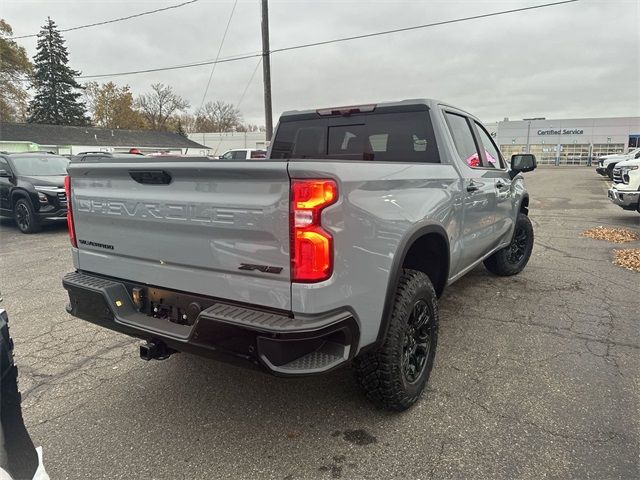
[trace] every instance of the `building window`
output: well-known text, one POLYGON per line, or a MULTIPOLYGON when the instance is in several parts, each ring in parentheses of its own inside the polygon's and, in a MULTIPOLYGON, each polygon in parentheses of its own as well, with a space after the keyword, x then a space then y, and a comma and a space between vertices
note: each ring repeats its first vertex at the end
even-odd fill
POLYGON ((510 144, 506 145, 500 145, 500 149, 504 158, 506 159, 507 163, 509 163, 512 155, 517 154, 526 153, 526 145, 520 144, 510 144))
POLYGON ((605 155, 620 153, 624 153, 624 144, 620 143, 616 144, 617 143, 607 143, 603 144, 593 144, 593 157, 596 158, 605 155))

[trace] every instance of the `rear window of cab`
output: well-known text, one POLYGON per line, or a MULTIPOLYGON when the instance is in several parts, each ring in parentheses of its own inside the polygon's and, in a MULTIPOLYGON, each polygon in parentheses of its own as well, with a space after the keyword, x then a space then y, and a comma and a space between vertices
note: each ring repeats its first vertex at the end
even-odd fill
POLYGON ((314 159, 401 162, 440 163, 438 151, 428 110, 394 113, 374 113, 345 116, 319 116, 307 119, 288 121, 281 121, 275 136, 271 153, 271 159, 314 159))

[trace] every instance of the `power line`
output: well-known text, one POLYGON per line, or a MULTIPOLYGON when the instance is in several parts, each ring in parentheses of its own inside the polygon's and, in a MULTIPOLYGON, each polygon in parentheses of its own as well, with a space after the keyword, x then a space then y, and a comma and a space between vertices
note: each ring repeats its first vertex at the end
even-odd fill
POLYGON ((174 70, 209 65, 216 63, 224 63, 242 60, 250 58, 262 57, 262 53, 257 53, 253 54, 248 54, 239 56, 235 56, 211 61, 205 61, 187 64, 184 64, 166 67, 153 68, 149 69, 132 71, 103 74, 89 75, 84 75, 75 77, 81 79, 96 78, 109 77, 113 77, 156 72, 161 71, 174 70))
POLYGON ((372 37, 397 33, 431 27, 444 25, 479 19, 519 12, 543 8, 576 2, 580 0, 565 0, 556 2, 545 4, 514 9, 484 14, 443 21, 396 29, 377 32, 366 34, 323 41, 287 47, 271 50, 270 53, 274 53, 323 45, 372 37))
POLYGON ((224 44, 231 21, 233 17, 238 1, 239 0, 235 0, 229 17, 227 22, 221 42, 217 53, 216 58, 213 63, 209 78, 204 92, 200 106, 200 110, 203 107, 212 79, 214 73, 219 60, 220 54, 224 44))
MULTIPOLYGON (((262 55, 257 63, 240 97, 239 101, 235 105, 235 109, 239 109, 240 105, 242 102, 252 82, 259 67, 262 62, 262 55)), ((221 132, 220 134, 219 141, 217 145, 214 150, 213 155, 215 156, 218 151, 223 139, 221 132)))
MULTIPOLYGON (((544 8, 577 2, 580 0, 565 0, 562 1, 520 8, 501 11, 449 20, 390 30, 381 31, 372 33, 334 39, 323 41, 280 48, 271 50, 270 53, 275 53, 336 43, 391 34, 461 22, 480 19, 525 11, 544 8)), ((141 70, 111 73, 107 74, 91 75, 81 76, 77 78, 88 78, 111 77, 137 74, 196 67, 218 63, 223 63, 242 60, 255 57, 262 56, 262 54, 249 54, 220 60, 195 62, 187 64, 141 70)))
POLYGON ((247 83, 239 100, 235 106, 238 108, 244 99, 245 96, 251 84, 260 65, 262 61, 262 58, 260 58, 256 65, 248 82, 247 83))
MULTIPOLYGON (((108 24, 114 23, 144 16, 165 11, 182 7, 200 1, 198 0, 191 0, 175 5, 161 8, 136 14, 95 23, 87 24, 60 30, 60 32, 67 32, 108 24)), ((29 35, 24 35, 11 37, 12 40, 27 38, 37 37, 39 34, 31 34, 29 35)))

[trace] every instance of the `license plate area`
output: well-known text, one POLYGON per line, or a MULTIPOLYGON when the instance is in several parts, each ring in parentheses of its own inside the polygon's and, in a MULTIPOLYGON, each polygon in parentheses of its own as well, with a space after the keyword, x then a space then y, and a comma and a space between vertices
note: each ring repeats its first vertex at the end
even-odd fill
POLYGON ((126 285, 134 306, 139 312, 153 318, 181 325, 193 326, 201 311, 207 309, 216 302, 205 297, 156 288, 132 285, 126 285))

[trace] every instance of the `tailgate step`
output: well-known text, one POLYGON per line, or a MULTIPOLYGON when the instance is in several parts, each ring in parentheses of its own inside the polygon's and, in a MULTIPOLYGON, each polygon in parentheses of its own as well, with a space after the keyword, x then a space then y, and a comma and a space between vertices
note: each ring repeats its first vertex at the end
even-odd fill
POLYGON ((201 312, 200 317, 212 320, 226 322, 258 329, 273 331, 284 331, 302 327, 304 324, 301 320, 282 314, 261 311, 228 304, 217 303, 201 312))

